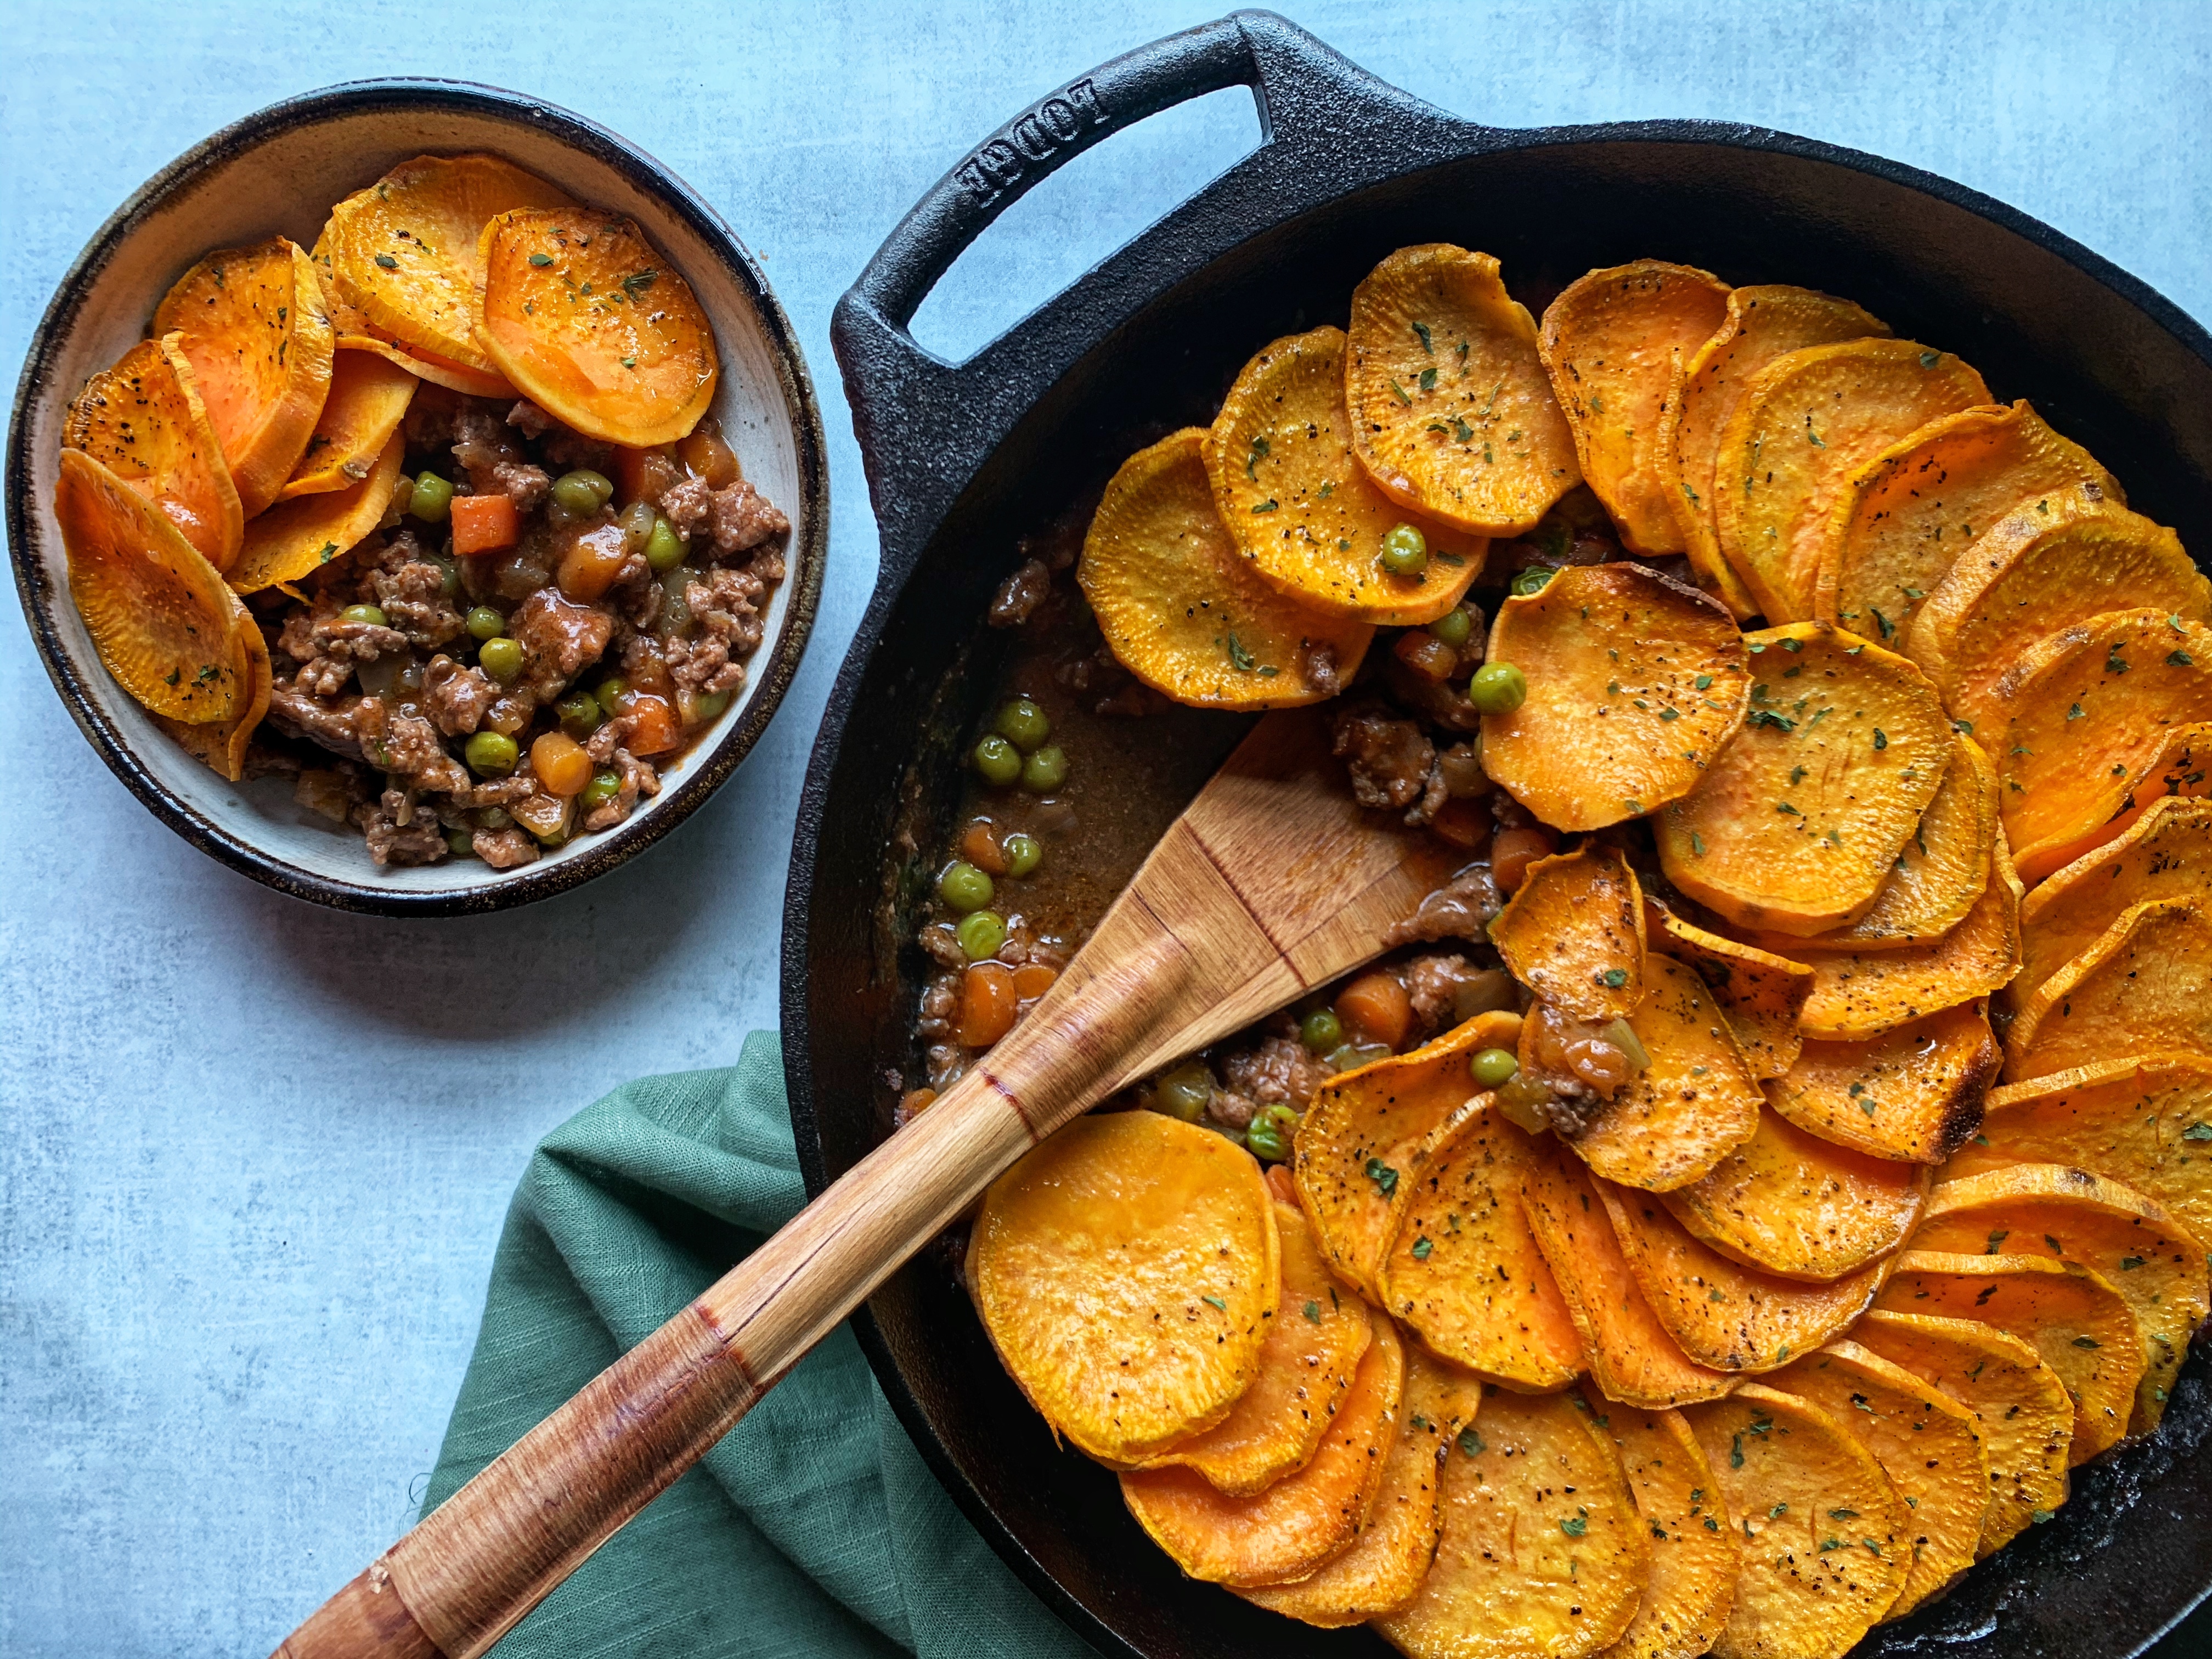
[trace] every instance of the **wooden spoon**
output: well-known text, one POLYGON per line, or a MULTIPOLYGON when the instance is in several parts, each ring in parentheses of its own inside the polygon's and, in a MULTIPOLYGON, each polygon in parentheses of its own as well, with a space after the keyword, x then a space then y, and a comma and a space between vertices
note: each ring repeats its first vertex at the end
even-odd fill
POLYGON ((481 1472, 325 1603, 278 1649, 279 1659, 349 1659, 355 1655, 465 1659, 484 1652, 609 1537, 697 1460, 782 1376, 905 1261, 957 1218, 994 1178, 1054 1128, 1170 1059, 1221 1038, 1377 954, 1389 926, 1410 915, 1459 860, 1436 841, 1354 805, 1319 710, 1267 715, 1169 830, 1065 971, 1024 1020, 916 1119, 885 1141, 741 1263, 481 1472))

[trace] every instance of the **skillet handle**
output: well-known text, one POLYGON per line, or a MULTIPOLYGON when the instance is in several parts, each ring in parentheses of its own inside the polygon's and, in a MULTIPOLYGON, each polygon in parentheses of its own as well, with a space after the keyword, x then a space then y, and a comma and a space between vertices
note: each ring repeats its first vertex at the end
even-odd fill
POLYGON ((946 507, 1019 416, 1087 352, 1152 299, 1259 231, 1403 161, 1407 145, 1449 138, 1456 152, 1476 129, 1382 82, 1273 12, 1246 10, 1142 46, 1060 88, 1006 123, 940 179, 898 225, 837 306, 831 331, 866 462, 882 540, 884 579, 902 579, 946 507), (1042 179, 1103 139, 1169 107, 1239 84, 1254 89, 1261 132, 1261 146, 1147 234, 1140 260, 1118 256, 958 365, 921 348, 908 326, 928 293, 957 258, 1000 214, 1042 179))

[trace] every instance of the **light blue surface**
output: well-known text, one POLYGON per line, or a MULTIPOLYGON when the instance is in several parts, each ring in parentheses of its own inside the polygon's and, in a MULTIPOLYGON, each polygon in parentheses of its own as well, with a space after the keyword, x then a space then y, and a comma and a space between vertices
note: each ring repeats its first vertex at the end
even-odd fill
MULTIPOLYGON (((872 521, 825 331, 831 304, 904 209, 977 137, 1042 90, 1136 43, 1214 14, 1203 4, 629 4, 597 8, 350 3, 17 5, 0 4, 0 362, 10 383, 50 289, 101 219, 145 177, 206 133, 282 95, 380 73, 462 76, 538 94, 623 131, 692 181, 757 252, 797 325, 823 397, 836 500, 832 563, 811 655, 777 722, 738 776, 661 848, 582 891, 496 919, 403 924, 338 916, 279 898, 197 854, 144 812, 94 758, 52 694, 12 603, 0 609, 0 700, 12 738, 0 802, 0 1655, 259 1655, 406 1524, 463 1369, 501 1212, 532 1143, 560 1118, 633 1073, 731 1061, 745 1030, 775 1018, 775 944, 789 825, 817 713, 873 574, 872 521)), ((1775 125, 1915 162, 2019 204, 2212 319, 2212 7, 1942 0, 1885 4, 1290 3, 1284 9, 1376 72, 1447 108, 1504 125, 1698 115, 1775 125)), ((1233 94, 1109 143, 1007 216, 925 315, 924 336, 960 348, 986 337, 1231 160, 1253 136, 1249 102, 1233 94)))

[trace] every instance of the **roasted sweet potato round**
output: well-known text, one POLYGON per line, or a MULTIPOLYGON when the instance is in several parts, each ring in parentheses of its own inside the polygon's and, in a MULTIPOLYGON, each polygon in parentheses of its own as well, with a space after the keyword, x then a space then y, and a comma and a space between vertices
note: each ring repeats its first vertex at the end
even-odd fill
POLYGON ((418 384, 417 376, 374 352, 343 348, 336 352, 330 389, 319 418, 292 476, 279 493, 278 500, 345 490, 366 479, 404 417, 418 384))
POLYGON ((1524 307, 1507 295, 1495 258, 1444 243, 1400 248, 1377 265, 1352 293, 1345 381, 1355 453, 1376 486, 1401 504, 1473 535, 1511 536, 1535 526, 1551 504, 1581 479, 1572 436, 1539 358, 1536 325, 1524 307))
POLYGON ((334 334, 321 304, 314 270, 305 252, 282 237, 253 246, 212 252, 179 279, 154 313, 153 331, 156 337, 181 336, 176 345, 187 361, 246 516, 250 520, 276 499, 308 441, 323 408, 332 371, 334 334))
POLYGON ((102 662, 130 696, 156 714, 195 726, 233 720, 253 696, 234 628, 241 607, 214 568, 161 509, 79 449, 63 450, 53 507, 66 551, 70 592, 102 662))
MULTIPOLYGON (((1152 1111, 1081 1116, 1032 1151, 988 1189, 969 1242, 969 1281, 984 1324, 1009 1372, 1055 1430, 1092 1456, 1124 1464, 1151 1455, 1223 1420, 1256 1374, 1279 1290, 1279 1244, 1273 1206, 1256 1162, 1220 1136, 1152 1111)), ((1156 1478, 1188 1480, 1212 1491, 1200 1476, 1176 1469, 1156 1478)))
POLYGON ((482 228, 477 341, 494 368, 526 395, 574 429, 605 441, 641 449, 688 436, 711 404, 720 368, 711 323, 685 281, 651 245, 635 222, 612 213, 574 207, 532 206, 499 213, 482 228))
POLYGON ((1754 1079, 1764 1079, 1784 1075, 1796 1060, 1802 1042, 1797 1021, 1814 981, 1814 970, 1783 957, 1696 927, 1647 897, 1647 941, 1650 948, 1692 966, 1715 996, 1754 1079))
POLYGON ((1664 439, 1676 488, 1671 501, 1689 556, 1703 584, 1722 597, 1740 620, 1756 613, 1759 603, 1721 554, 1715 527, 1716 465, 1720 434, 1754 376, 1777 356, 1807 347, 1890 334, 1887 326, 1852 302, 1813 290, 1783 284, 1737 288, 1729 295, 1724 319, 1710 339, 1686 359, 1664 416, 1664 439))
POLYGON ((245 693, 238 711, 228 720, 194 724, 155 714, 154 720, 187 752, 229 781, 240 781, 248 744, 267 712, 274 684, 267 645, 258 623, 241 608, 233 624, 234 658, 245 693))
POLYGON ((1117 470, 1091 523, 1077 576, 1115 659, 1141 680, 1177 702, 1194 706, 1248 709, 1298 706, 1331 696, 1357 672, 1374 633, 1370 626, 1305 609, 1253 574, 1221 520, 1202 460, 1203 429, 1188 428, 1134 454, 1117 470))
MULTIPOLYGON (((1806 348, 1776 357, 1753 377, 1723 430, 1717 448, 1714 498, 1717 537, 1723 555, 1744 579, 1770 623, 1796 622, 1815 615, 1816 582, 1828 531, 1862 467, 1933 420, 1990 400, 1980 376, 1954 356, 1910 341, 1865 337, 1806 348)), ((1853 631, 1893 644, 1895 621, 1870 614, 1853 631)))
POLYGON ((1601 1021, 1630 1016, 1644 997, 1644 904, 1636 875, 1619 853, 1609 848, 1588 847, 1539 860, 1530 866, 1504 908, 1489 927, 1489 936, 1509 973, 1534 994, 1583 1020, 1601 1021))
POLYGON ((1563 830, 1589 830, 1644 815, 1690 793, 1724 753, 1743 718, 1750 677, 1741 639, 1720 603, 1637 564, 1618 563, 1561 569, 1537 593, 1504 599, 1488 637, 1488 659, 1518 667, 1528 680, 1528 696, 1516 711, 1483 716, 1484 764, 1490 775, 1546 823, 1563 830))
POLYGON ((1689 362, 1723 323, 1729 289, 1709 271, 1649 259, 1589 272, 1563 290, 1545 312, 1540 338, 1541 357, 1571 426, 1583 476, 1611 514, 1630 550, 1649 555, 1680 552, 1684 544, 1671 502, 1674 491, 1662 416, 1680 363, 1689 362))
POLYGON ((2196 722, 2165 729, 2149 768, 2138 781, 2118 790, 2109 771, 2097 789, 2077 799, 2074 812, 2039 838, 2023 844, 2014 854, 2015 866, 2024 884, 2032 888, 2052 873, 2121 837, 2160 799, 2203 797, 2212 793, 2212 722, 2196 722))
POLYGON ((1453 609, 1482 568, 1488 541, 1417 515, 1382 492, 1354 457, 1345 385, 1346 335, 1328 325, 1275 341, 1246 364, 1228 394, 1206 439, 1205 461, 1222 520, 1257 574, 1301 605, 1355 622, 1386 625, 1424 625, 1453 609), (1395 574, 1380 562, 1385 536, 1408 522, 1423 535, 1429 560, 1419 574, 1395 574))
POLYGON ((1638 1411, 1607 1405, 1596 1420, 1613 1443, 1652 1544, 1644 1599, 1634 1620, 1605 1659, 1695 1659, 1710 1650, 1728 1622, 1741 1565, 1737 1528, 1727 1509, 1719 1482, 1684 1416, 1677 1411, 1638 1411))
POLYGON ((244 525, 241 504, 182 347, 180 333, 139 342, 114 365, 94 377, 71 408, 64 431, 64 446, 85 452, 121 481, 150 499, 219 572, 236 558, 244 525))
POLYGON ((366 351, 382 357, 419 380, 467 396, 507 399, 520 396, 515 387, 498 374, 469 368, 373 335, 339 334, 337 343, 344 349, 366 351))
POLYGON ((1806 1041, 1795 1064, 1765 1087, 1768 1101, 1783 1116, 1812 1134, 1875 1157, 1935 1166, 1947 1160, 1979 1127, 1984 1096, 1997 1071, 2001 1054, 1988 1018, 1986 1000, 1978 999, 1863 1039, 1806 1041))
POLYGON ((1847 501, 1829 527, 1816 581, 1816 615, 1864 634, 1905 628, 1918 606, 1979 535, 2021 505, 2090 485, 2117 499, 2120 487, 2086 450, 2052 430, 2024 399, 2009 405, 1972 408, 1935 421, 1878 455, 1850 481, 1847 501))
POLYGON ((252 592, 283 582, 296 581, 348 550, 375 530, 386 514, 397 488, 404 457, 404 435, 396 430, 388 436, 365 477, 340 493, 304 495, 273 507, 249 522, 239 560, 228 575, 232 586, 240 593, 252 592))
POLYGON ((2056 971, 2021 1002, 2005 1037, 2007 1079, 2017 1083, 2100 1062, 2111 1055, 2183 1051, 2212 1054, 2212 916, 2194 899, 2166 899, 2132 906, 2077 957, 2056 971))
POLYGON ((2022 1005, 2054 972, 2086 950, 2131 907, 2154 900, 2182 899, 2212 904, 2212 800, 2174 799, 2157 800, 2124 834, 2059 870, 2039 884, 2020 908, 2021 965, 2009 988, 2014 1006, 2022 1005))
POLYGON ((1954 734, 1931 686, 1910 661, 1826 623, 1795 623, 1747 636, 1753 683, 1742 727, 1686 797, 1665 808, 1654 824, 1663 867, 1674 885, 1738 927, 1795 936, 1815 934, 1856 921, 1869 909, 1933 798, 1953 757, 1954 734))
POLYGON ((1388 1453, 1395 1437, 1405 1370, 1404 1346, 1388 1320, 1378 1320, 1351 1389, 1330 1420, 1318 1452, 1299 1470, 1253 1495, 1234 1498, 1220 1492, 1190 1468, 1176 1468, 1130 1471, 1120 1478, 1125 1503, 1146 1533, 1193 1578, 1234 1586, 1269 1584, 1302 1578, 1349 1547, 1371 1513, 1389 1465, 1388 1453))

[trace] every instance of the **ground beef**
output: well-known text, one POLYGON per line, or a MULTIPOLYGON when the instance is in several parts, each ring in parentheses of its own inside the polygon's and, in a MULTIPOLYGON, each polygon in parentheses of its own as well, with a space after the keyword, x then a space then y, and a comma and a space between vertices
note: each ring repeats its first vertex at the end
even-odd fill
POLYGON ((689 540, 708 524, 713 510, 713 491, 702 478, 686 477, 672 481, 661 489, 658 498, 661 513, 679 534, 689 540))
POLYGON ((957 1007, 959 974, 949 971, 933 979, 924 992, 921 1006, 921 1017, 917 1028, 918 1035, 926 1040, 946 1038, 951 1035, 957 1007))
POLYGON ((462 615, 445 597, 446 569, 426 561, 409 561, 392 568, 374 571, 369 580, 378 605, 385 613, 388 624, 412 647, 432 651, 459 637, 465 625, 462 615))
POLYGON ((709 524, 714 544, 724 555, 742 552, 787 535, 790 526, 787 516, 743 478, 713 494, 709 524))
POLYGON ((574 603, 550 588, 541 588, 525 600, 507 620, 507 632, 525 647, 524 670, 520 684, 536 703, 550 702, 586 666, 600 659, 612 634, 613 618, 605 609, 574 603))
POLYGON ((520 514, 532 512, 543 503, 550 491, 551 478, 544 470, 532 464, 502 461, 493 464, 488 473, 489 488, 478 489, 477 493, 506 495, 520 514))
POLYGON ((685 601, 700 631, 692 640, 672 639, 665 653, 672 678, 678 687, 708 694, 733 691, 744 684, 745 670, 740 659, 758 646, 765 629, 757 611, 765 592, 764 585, 750 569, 717 567, 686 586, 685 601))
POLYGON ((527 465, 527 455, 508 431, 501 419, 483 403, 467 399, 453 414, 451 450, 456 462, 466 474, 475 494, 504 493, 495 482, 494 469, 502 465, 527 465))
POLYGON ((487 711, 501 694, 498 686, 475 667, 465 667, 442 653, 433 658, 423 672, 423 703, 438 728, 448 736, 465 736, 477 732, 487 711))
POLYGON ((471 836, 471 851, 494 870, 504 870, 531 862, 538 857, 538 849, 528 834, 513 827, 496 830, 476 830, 471 836))
POLYGON ((443 832, 434 820, 428 818, 404 824, 399 823, 386 804, 396 792, 387 792, 384 800, 365 803, 353 809, 350 819, 362 829, 370 857, 378 866, 422 865, 440 862, 449 851, 443 832))
POLYGON ((589 470, 611 477, 615 471, 615 446, 586 436, 563 427, 556 428, 539 447, 544 458, 564 470, 589 470))
POLYGON ((383 654, 406 649, 406 638, 390 627, 346 620, 333 608, 315 612, 295 611, 288 617, 279 636, 278 649, 300 665, 296 683, 309 696, 328 697, 340 694, 352 678, 358 664, 374 661, 383 654))
POLYGON ((515 403, 505 416, 506 423, 517 428, 528 439, 539 439, 558 424, 551 416, 531 400, 525 398, 515 403))
POLYGON ((940 968, 960 969, 967 965, 968 959, 951 925, 941 922, 930 924, 919 932, 918 941, 925 953, 940 968))
POLYGON ((1504 905, 1487 860, 1470 864, 1454 875, 1445 885, 1426 895, 1413 916, 1395 925, 1384 937, 1387 946, 1453 939, 1486 942, 1488 924, 1498 915, 1504 905))
POLYGON ((1432 762, 1419 798, 1405 813, 1403 821, 1410 827, 1422 827, 1429 823, 1450 797, 1444 773, 1440 765, 1432 762))
POLYGON ((440 759, 452 763, 439 742, 436 727, 419 715, 403 713, 389 715, 382 738, 380 755, 374 757, 387 771, 405 775, 417 775, 440 759))
POLYGON ((592 810, 584 819, 582 827, 588 831, 602 830, 625 821, 641 796, 657 795, 660 787, 657 774, 650 764, 630 754, 626 749, 616 749, 611 761, 622 779, 616 798, 592 810))
POLYGON ((1264 1037, 1257 1047, 1231 1054, 1220 1065, 1225 1087, 1261 1105, 1286 1103, 1303 1112, 1316 1091, 1334 1074, 1330 1068, 1314 1057, 1295 1036, 1277 1034, 1264 1037))
POLYGON ((1219 1125, 1235 1130, 1248 1128, 1260 1105, 1250 1097, 1233 1090, 1216 1088, 1209 1097, 1206 1110, 1208 1117, 1219 1125))
POLYGON ((277 679, 272 685, 268 718, 282 732, 313 742, 333 753, 357 762, 365 758, 355 719, 361 704, 374 702, 380 714, 382 705, 373 699, 357 698, 349 704, 335 708, 289 680, 277 679))
POLYGON ((1413 722, 1388 715, 1379 704, 1366 703, 1343 709, 1334 717, 1333 753, 1348 763, 1354 798, 1362 807, 1404 809, 1423 800, 1434 771, 1435 749, 1413 722))
POLYGON ((1051 573, 1041 559, 1029 558, 1002 582, 993 599, 988 614, 988 625, 998 628, 1017 627, 1026 622, 1052 593, 1051 573))
POLYGON ((1335 651, 1332 646, 1302 643, 1299 665, 1301 676, 1309 690, 1323 697, 1334 696, 1343 690, 1343 679, 1335 651))
POLYGON ((1401 965, 1400 972, 1415 1016, 1425 1031, 1431 1034, 1459 1022, 1461 1001, 1485 987, 1486 981, 1496 976, 1496 970, 1480 969, 1460 953, 1439 953, 1416 957, 1401 965))

